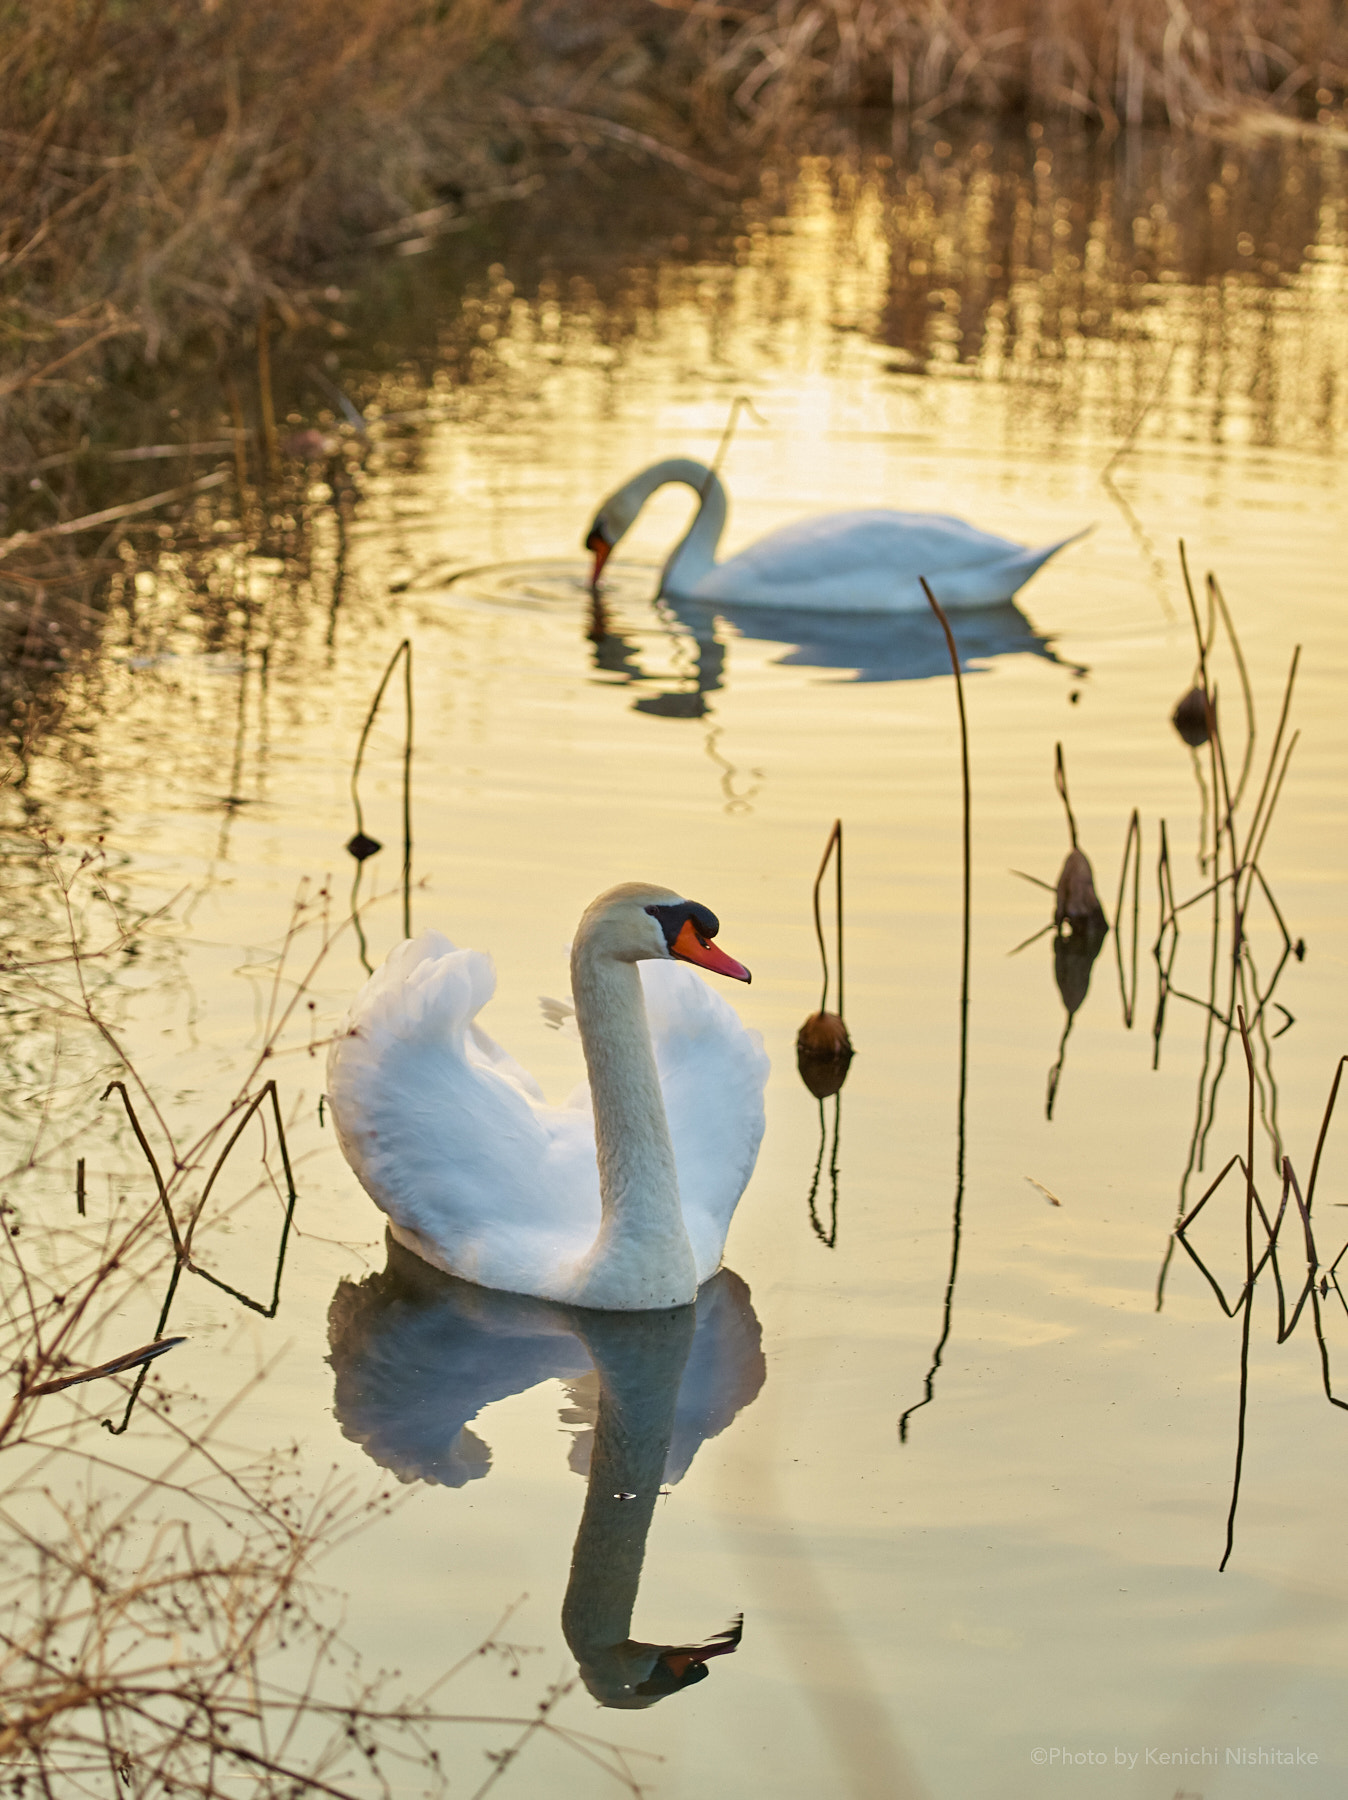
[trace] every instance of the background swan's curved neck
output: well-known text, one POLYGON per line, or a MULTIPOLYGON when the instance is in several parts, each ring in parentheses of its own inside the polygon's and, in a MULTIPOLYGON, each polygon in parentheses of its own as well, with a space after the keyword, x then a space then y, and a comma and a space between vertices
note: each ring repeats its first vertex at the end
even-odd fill
POLYGON ((576 1015, 586 1059, 593 1106, 602 1206, 601 1230, 581 1266, 574 1302, 597 1307, 644 1308, 686 1304, 696 1296, 696 1268, 682 1215, 675 1160, 650 1036, 637 964, 599 953, 581 936, 572 952, 572 978, 576 1015))
POLYGON ((691 458, 670 458, 650 467, 628 485, 635 504, 633 514, 659 487, 672 483, 684 483, 700 496, 701 504, 688 530, 668 558, 661 576, 661 592, 686 596, 715 565, 716 550, 727 518, 728 503, 724 486, 712 469, 691 458))

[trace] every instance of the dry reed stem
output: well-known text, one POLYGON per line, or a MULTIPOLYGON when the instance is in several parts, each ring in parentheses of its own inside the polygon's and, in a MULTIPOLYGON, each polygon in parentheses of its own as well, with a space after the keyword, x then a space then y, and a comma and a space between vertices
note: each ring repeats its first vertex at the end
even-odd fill
POLYGON ((1281 1345, 1291 1338, 1308 1304, 1313 1318, 1325 1396, 1332 1405, 1348 1409, 1348 1402, 1333 1394, 1330 1357, 1319 1306, 1332 1284, 1337 1298, 1348 1313, 1348 1302, 1338 1281, 1337 1269, 1348 1250, 1346 1242, 1317 1286, 1316 1277, 1322 1267, 1310 1214, 1321 1154, 1335 1108, 1346 1057, 1338 1062, 1316 1141, 1311 1180, 1304 1198, 1290 1156, 1281 1156, 1282 1197, 1272 1220, 1258 1193, 1253 1174, 1256 1066, 1245 1009, 1237 1006, 1236 1017, 1247 1072, 1246 1153, 1233 1155, 1193 1206, 1183 1212, 1173 1234, 1207 1282, 1225 1316, 1242 1318, 1235 1460, 1224 1550, 1218 1569, 1224 1571, 1232 1556, 1245 1450, 1249 1384, 1249 1360, 1254 1292, 1264 1268, 1272 1268, 1277 1301, 1276 1341, 1281 1345), (1245 1181, 1243 1224, 1245 1277, 1238 1295, 1231 1301, 1188 1235, 1209 1202, 1223 1186, 1234 1168, 1239 1170, 1245 1181), (1278 1254, 1279 1236, 1292 1198, 1301 1224, 1305 1273, 1289 1315, 1278 1254), (1256 1258, 1254 1236, 1256 1212, 1264 1235, 1264 1244, 1256 1258))

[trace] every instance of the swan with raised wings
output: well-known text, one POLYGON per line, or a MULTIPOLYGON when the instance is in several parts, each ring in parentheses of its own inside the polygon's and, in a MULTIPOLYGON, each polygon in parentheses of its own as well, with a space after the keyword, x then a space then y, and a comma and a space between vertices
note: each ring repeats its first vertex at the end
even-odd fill
POLYGON ((925 577, 944 608, 977 608, 1005 603, 1055 553, 1085 534, 1084 530, 1041 548, 1030 548, 978 529, 953 516, 875 509, 829 514, 783 527, 721 563, 715 557, 728 512, 727 492, 716 473, 693 459, 671 457, 631 478, 601 505, 585 541, 594 558, 591 581, 596 584, 610 554, 656 489, 673 482, 688 485, 701 497, 690 528, 668 558, 661 576, 661 594, 673 599, 808 608, 841 612, 914 612, 928 609, 919 579, 925 577))
POLYGON ((329 1053, 327 1088, 340 1146, 365 1189, 388 1216, 394 1237, 435 1266, 486 1287, 611 1310, 636 1311, 687 1304, 718 1267, 734 1209, 753 1170, 764 1125, 762 1094, 768 1066, 759 1035, 744 1028, 734 1010, 683 963, 747 981, 750 972, 712 942, 720 927, 714 913, 662 887, 630 882, 599 896, 581 918, 570 957, 574 1002, 589 1078, 561 1107, 548 1106, 536 1082, 474 1022, 496 987, 492 960, 429 931, 398 946, 358 996, 329 1053))

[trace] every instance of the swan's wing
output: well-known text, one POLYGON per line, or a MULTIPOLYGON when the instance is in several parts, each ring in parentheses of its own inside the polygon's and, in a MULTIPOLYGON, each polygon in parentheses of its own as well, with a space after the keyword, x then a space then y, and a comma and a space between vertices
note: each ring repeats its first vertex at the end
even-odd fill
POLYGON ((991 606, 1009 600, 1052 555, 1088 534, 1093 527, 1089 527, 1046 546, 1037 548, 1010 547, 1002 556, 983 563, 944 570, 928 577, 934 593, 943 606, 953 609, 991 606))
POLYGON ((729 603, 795 605, 838 611, 905 611, 926 608, 919 578, 925 576, 944 605, 985 605, 1006 601, 1052 553, 1073 539, 1030 551, 1016 542, 980 530, 953 516, 876 509, 832 514, 786 526, 715 567, 697 584, 696 598, 729 603))
POLYGON ((759 1033, 746 1029, 732 1006, 690 966, 675 962, 644 961, 639 964, 652 1037, 675 1154, 684 1219, 694 1254, 698 1281, 703 1283, 719 1266, 730 1219, 753 1170, 764 1129, 763 1091, 770 1066, 759 1033))
POLYGON ((536 1085, 473 1021, 496 987, 493 963, 484 953, 455 949, 437 933, 400 945, 356 998, 347 1022, 330 1050, 327 1085, 341 1148, 367 1191, 424 1256, 472 1281, 517 1292, 548 1292, 549 1275, 585 1252, 598 1230, 600 1210, 591 1118, 584 1107, 549 1108, 536 1085))
POLYGON ((491 1450, 468 1426, 485 1406, 551 1379, 575 1379, 591 1369, 591 1360, 563 1312, 544 1303, 472 1289, 429 1272, 410 1283, 398 1279, 398 1260, 413 1261, 393 1246, 388 1269, 357 1284, 341 1281, 329 1309, 330 1360, 335 1374, 334 1410, 343 1433, 399 1479, 459 1487, 490 1472, 491 1450))

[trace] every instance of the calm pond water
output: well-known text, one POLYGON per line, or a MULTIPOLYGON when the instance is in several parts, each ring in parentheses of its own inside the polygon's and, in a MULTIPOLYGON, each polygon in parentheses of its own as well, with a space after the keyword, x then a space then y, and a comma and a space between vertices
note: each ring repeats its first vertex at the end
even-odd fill
MULTIPOLYGON (((1271 1267, 1249 1310, 1243 1477, 1226 1570, 1243 1336, 1171 1229, 1246 1138, 1246 1085, 1233 1001, 1254 1020, 1256 1181, 1270 1206, 1285 1153, 1305 1188, 1348 1017, 1343 444, 1348 364, 1348 185, 1329 151, 957 143, 934 134, 882 151, 839 148, 769 172, 753 202, 680 222, 642 217, 640 172, 612 203, 623 254, 598 271, 583 244, 604 210, 592 197, 568 263, 557 223, 513 219, 465 297, 424 258, 403 317, 336 350, 328 366, 373 422, 344 510, 297 478, 268 530, 144 558, 115 595, 104 655, 7 795, 12 944, 43 942, 51 911, 30 834, 63 833, 63 867, 102 834, 108 895, 128 916, 162 907, 136 952, 99 965, 98 993, 151 1093, 186 1138, 224 1108, 268 1029, 278 955, 301 883, 347 906, 352 757, 378 681, 401 638, 413 644, 413 922, 495 953, 500 981, 484 1024, 559 1099, 580 1077, 580 1046, 537 1003, 566 991, 566 945, 584 904, 620 879, 663 881, 713 907, 755 982, 732 999, 772 1055, 766 1142, 694 1331, 598 1321, 437 1280, 395 1254, 320 1115, 324 1041, 363 978, 361 944, 348 929, 315 972, 274 1060, 300 1193, 277 1319, 265 1322, 201 1281, 183 1283, 164 1380, 208 1408, 268 1367, 230 1431, 257 1450, 298 1442, 304 1466, 401 1484, 401 1503, 324 1565, 367 1664, 420 1688, 487 1634, 510 1604, 523 1675, 483 1658, 446 1690, 465 1713, 516 1709, 582 1667, 559 1717, 629 1751, 632 1774, 659 1796, 1326 1796, 1344 1791, 1348 1584, 1340 1548, 1348 1421, 1325 1397, 1317 1318, 1335 1396, 1348 1400, 1348 1312, 1331 1284, 1281 1346, 1271 1267), (956 693, 935 623, 664 607, 653 598, 661 558, 689 513, 686 492, 662 492, 612 561, 606 633, 592 634, 580 543, 601 497, 658 456, 714 454, 735 395, 752 398, 725 456, 732 549, 809 512, 866 504, 950 512, 1027 543, 1094 526, 1004 609, 959 620, 974 797, 967 1043, 961 1056, 961 797, 956 693), (1197 575, 1216 571, 1247 665, 1258 728, 1238 836, 1251 828, 1294 647, 1303 646, 1288 729, 1301 731, 1262 849, 1234 991, 1229 897, 1185 910, 1155 956, 1162 820, 1176 900, 1206 889, 1213 767, 1169 723, 1196 665, 1177 540, 1197 575), (795 1070, 794 1032, 819 999, 809 888, 834 817, 847 831, 847 1020, 858 1052, 839 1102, 819 1104, 795 1070), (1070 840, 1053 773, 1061 742, 1077 832, 1112 924, 1130 815, 1140 817, 1140 919, 1084 963, 1049 937, 1050 893, 1070 840), (601 1384, 646 1420, 624 1458, 592 1437, 601 1384), (743 1640, 694 1684, 656 1652, 705 1644, 743 1614, 743 1640), (598 1711, 645 1682, 643 1708, 598 1711)), ((10 1162, 42 1154, 9 1188, 34 1223, 68 1207, 74 1156, 87 1156, 92 1209, 126 1187, 135 1144, 95 1106, 109 1050, 25 1016, 8 1031, 10 1162)), ((401 937, 402 676, 395 676, 363 756, 363 827, 387 847, 362 867, 363 931, 372 965, 401 937)), ((255 1295, 268 1286, 281 1205, 240 1178, 198 1245, 201 1264, 255 1295)), ((500 1783, 521 1796, 618 1793, 618 1782, 562 1744, 536 1742, 500 1783)), ((1233 1297, 1244 1274, 1243 1184, 1237 1176, 1194 1223, 1192 1243, 1233 1297)), ((1348 1241, 1348 1119, 1340 1113, 1321 1156, 1314 1214, 1321 1266, 1348 1241)), ((1233 788, 1247 741, 1238 667, 1220 629, 1212 658, 1233 788)), ((445 1741, 470 1793, 508 1733, 464 1725, 445 1741)), ((1278 1247, 1290 1312, 1307 1264, 1294 1205, 1278 1247)), ((158 1294, 133 1295, 111 1349, 152 1335, 158 1294)), ((275 992, 286 996, 319 931, 308 914, 275 992)))

